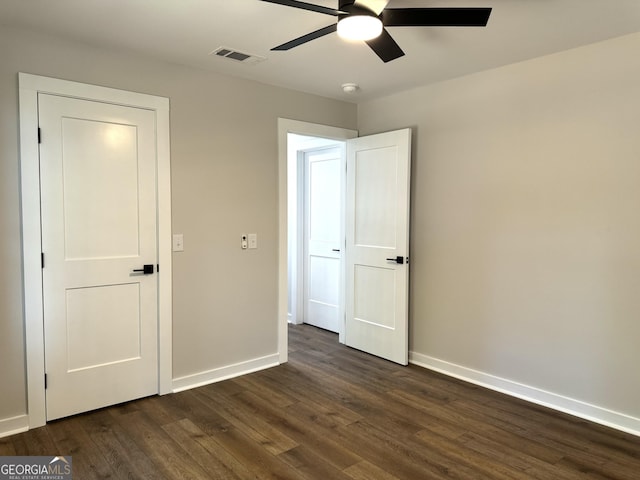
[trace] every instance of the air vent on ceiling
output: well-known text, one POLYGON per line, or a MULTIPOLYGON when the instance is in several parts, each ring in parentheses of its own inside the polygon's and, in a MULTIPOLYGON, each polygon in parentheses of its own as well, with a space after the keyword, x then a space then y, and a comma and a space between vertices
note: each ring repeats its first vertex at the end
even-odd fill
POLYGON ((255 55, 242 52, 226 47, 219 47, 212 52, 208 55, 229 59, 237 62, 242 63, 249 65, 252 64, 256 64, 265 60, 266 58, 255 55))

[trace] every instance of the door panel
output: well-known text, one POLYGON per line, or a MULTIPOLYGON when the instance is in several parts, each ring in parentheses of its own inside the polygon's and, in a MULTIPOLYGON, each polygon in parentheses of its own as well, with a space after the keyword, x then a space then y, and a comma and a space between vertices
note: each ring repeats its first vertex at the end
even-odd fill
POLYGON ((133 272, 146 264, 157 264, 155 117, 153 111, 51 95, 39 94, 39 123, 42 130, 42 143, 40 147, 42 215, 42 242, 45 261, 43 276, 46 374, 48 381, 46 396, 47 420, 53 419, 153 394, 158 392, 157 276, 133 272))
POLYGON ((382 248, 396 248, 396 237, 397 213, 396 199, 399 186, 397 176, 397 147, 385 147, 356 151, 354 161, 354 168, 357 173, 353 178, 354 184, 354 209, 358 214, 354 216, 355 222, 354 241, 355 245, 382 248))
POLYGON ((72 372, 137 359, 141 357, 140 332, 141 328, 140 317, 140 286, 136 282, 131 284, 111 285, 68 289, 66 293, 66 328, 67 332, 68 372, 72 372), (101 348, 105 343, 110 345, 109 349, 101 348), (112 299, 119 299, 115 304, 112 299))
POLYGON ((73 118, 62 118, 63 184, 63 204, 65 235, 65 256, 66 260, 134 256, 139 256, 138 209, 127 207, 135 204, 139 196, 138 175, 137 134, 135 125, 124 125, 73 118), (103 141, 109 148, 96 149, 103 141))
POLYGON ((365 265, 354 265, 354 298, 353 317, 355 321, 368 323, 373 326, 394 329, 396 324, 396 303, 395 299, 396 283, 396 275, 394 270, 385 268, 373 267, 365 265))
POLYGON ((404 365, 408 364, 408 299, 409 205, 410 153, 411 131, 407 129, 354 139, 347 142, 346 286, 346 309, 345 344, 404 365))
POLYGON ((339 284, 335 279, 339 278, 339 268, 340 264, 339 259, 323 257, 316 255, 310 258, 309 296, 317 301, 325 304, 334 305, 338 303, 339 299, 339 284))
POLYGON ((342 149, 338 147, 322 148, 311 150, 304 152, 305 179, 305 269, 304 322, 322 328, 335 332, 339 332, 341 245, 341 181, 342 149))

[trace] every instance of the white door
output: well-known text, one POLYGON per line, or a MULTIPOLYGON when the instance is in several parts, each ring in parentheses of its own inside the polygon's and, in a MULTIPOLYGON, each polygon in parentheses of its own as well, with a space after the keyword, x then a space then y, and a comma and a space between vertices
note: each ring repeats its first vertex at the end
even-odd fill
POLYGON ((158 393, 157 277, 149 268, 156 269, 157 259, 156 143, 154 113, 148 110, 51 95, 39 94, 39 107, 42 220, 44 323, 45 327, 46 409, 49 420, 158 393), (146 263, 148 272, 138 272, 146 263))
POLYGON ((411 131, 407 129, 354 139, 347 142, 346 257, 346 310, 345 343, 350 346, 404 365, 408 363, 409 202, 411 131))
POLYGON ((341 211, 342 199, 342 161, 344 148, 337 146, 304 151, 303 160, 305 171, 304 271, 304 322, 334 332, 339 332, 341 259, 342 217, 341 211))

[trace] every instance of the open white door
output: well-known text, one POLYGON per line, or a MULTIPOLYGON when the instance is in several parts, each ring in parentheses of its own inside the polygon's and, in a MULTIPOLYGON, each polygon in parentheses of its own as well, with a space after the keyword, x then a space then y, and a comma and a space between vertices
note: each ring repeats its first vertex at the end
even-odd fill
POLYGON ((348 140, 347 145, 346 253, 346 310, 345 343, 349 346, 403 365, 408 364, 408 282, 410 173, 411 129, 405 129, 348 140))

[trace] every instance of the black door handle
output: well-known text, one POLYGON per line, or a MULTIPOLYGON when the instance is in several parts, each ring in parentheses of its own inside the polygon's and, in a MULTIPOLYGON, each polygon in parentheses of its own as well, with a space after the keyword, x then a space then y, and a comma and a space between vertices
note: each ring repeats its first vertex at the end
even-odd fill
POLYGON ((404 264, 404 257, 402 256, 398 256, 394 258, 388 258, 385 260, 389 261, 393 261, 397 263, 398 264, 404 264))
POLYGON ((153 274, 154 272, 154 265, 152 264, 145 264, 142 269, 134 269, 133 272, 140 272, 144 274, 144 275, 153 274))

